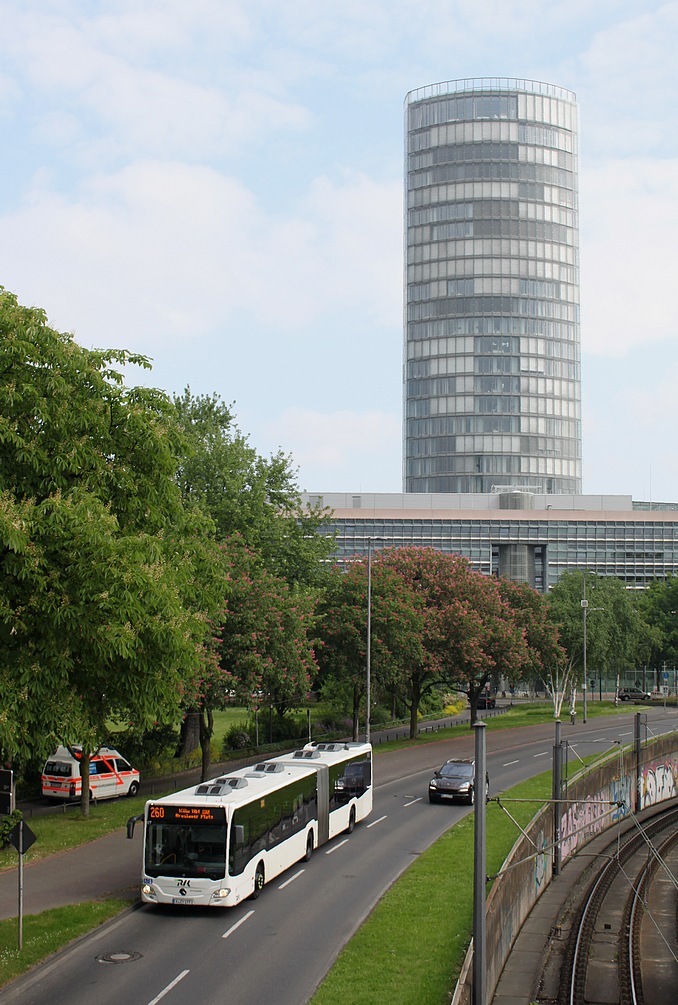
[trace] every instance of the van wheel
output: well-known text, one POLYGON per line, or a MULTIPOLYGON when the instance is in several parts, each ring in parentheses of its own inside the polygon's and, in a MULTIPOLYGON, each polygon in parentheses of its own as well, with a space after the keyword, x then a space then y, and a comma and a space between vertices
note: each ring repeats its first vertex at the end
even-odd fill
POLYGON ((257 899, 259 896, 265 884, 265 875, 264 866, 261 861, 257 866, 254 879, 254 887, 251 895, 251 899, 257 899))
POLYGON ((304 857, 304 861, 308 862, 311 858, 314 848, 314 838, 313 831, 310 831, 307 838, 306 851, 304 857))
POLYGON ((472 786, 469 791, 468 802, 469 806, 474 804, 474 789, 472 786))
POLYGON ((131 797, 136 796, 139 790, 139 786, 138 782, 134 781, 130 784, 128 791, 128 795, 131 797))
POLYGON ((347 833, 351 834, 355 828, 356 818, 355 807, 352 806, 350 810, 349 819, 347 829, 347 833))

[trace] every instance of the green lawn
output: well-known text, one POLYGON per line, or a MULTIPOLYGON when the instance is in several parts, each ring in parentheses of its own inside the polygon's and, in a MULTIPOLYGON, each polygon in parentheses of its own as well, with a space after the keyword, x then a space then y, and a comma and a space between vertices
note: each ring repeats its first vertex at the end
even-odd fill
POLYGON ((0 920, 0 982, 4 985, 65 946, 68 942, 91 931, 123 910, 129 903, 115 898, 101 902, 94 902, 48 910, 36 915, 28 915, 23 918, 22 929, 22 950, 18 950, 18 923, 16 919, 0 920))
MULTIPOLYGON (((311 1005, 382 1005, 387 1002, 391 1005, 443 1005, 449 1001, 472 933, 473 875, 473 814, 469 814, 419 857, 387 892, 370 916, 341 953, 336 963, 311 1000, 311 1005)), ((487 807, 487 868, 489 874, 497 872, 519 835, 515 826, 494 802, 487 807)), ((539 801, 550 797, 551 776, 548 772, 514 788, 504 795, 537 801, 512 805, 511 813, 523 827, 538 809, 539 801)))

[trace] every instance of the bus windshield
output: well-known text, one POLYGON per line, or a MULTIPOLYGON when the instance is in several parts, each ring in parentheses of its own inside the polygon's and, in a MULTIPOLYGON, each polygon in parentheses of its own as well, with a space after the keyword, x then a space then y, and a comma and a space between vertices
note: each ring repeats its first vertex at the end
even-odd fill
POLYGON ((224 819, 223 823, 199 824, 174 821, 170 822, 149 820, 146 833, 145 872, 149 877, 168 876, 217 880, 225 878, 226 862, 226 824, 224 819))

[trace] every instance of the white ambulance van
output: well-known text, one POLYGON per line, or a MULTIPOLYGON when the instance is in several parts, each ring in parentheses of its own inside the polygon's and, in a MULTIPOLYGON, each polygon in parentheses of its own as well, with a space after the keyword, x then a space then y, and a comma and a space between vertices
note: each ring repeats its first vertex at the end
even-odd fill
MULTIPOLYGON (((90 760, 89 771, 89 786, 92 799, 104 799, 127 795, 134 796, 139 791, 139 772, 135 769, 113 748, 101 747, 90 760)), ((82 747, 71 747, 72 752, 64 746, 59 746, 45 764, 42 773, 42 795, 48 798, 73 801, 80 799, 82 787, 81 774, 82 747)))

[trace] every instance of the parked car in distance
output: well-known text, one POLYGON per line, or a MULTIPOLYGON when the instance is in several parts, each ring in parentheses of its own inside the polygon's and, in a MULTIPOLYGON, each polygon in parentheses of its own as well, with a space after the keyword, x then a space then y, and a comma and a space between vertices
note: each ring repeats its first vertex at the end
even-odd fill
POLYGON ((495 708, 496 704, 496 699, 488 695, 483 695, 478 697, 477 702, 477 709, 488 709, 495 708))
MULTIPOLYGON (((91 758, 89 764, 89 786, 92 799, 103 799, 126 795, 135 796, 139 789, 139 772, 128 763, 115 748, 101 747, 91 758)), ((81 771, 82 747, 76 746, 69 749, 59 745, 44 766, 42 773, 42 795, 48 798, 72 801, 80 798, 82 787, 81 771)))
MULTIPOLYGON (((429 799, 431 803, 446 801, 462 800, 471 805, 475 802, 476 780, 475 761, 471 759, 449 759, 435 773, 429 783, 429 799)), ((486 772, 485 785, 485 798, 489 797, 489 776, 486 772)))
POLYGON ((630 688, 623 688, 619 690, 618 696, 620 701, 642 701, 651 699, 651 694, 639 688, 632 687, 630 688))

